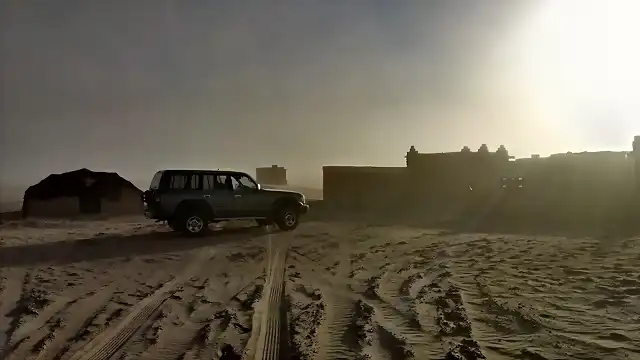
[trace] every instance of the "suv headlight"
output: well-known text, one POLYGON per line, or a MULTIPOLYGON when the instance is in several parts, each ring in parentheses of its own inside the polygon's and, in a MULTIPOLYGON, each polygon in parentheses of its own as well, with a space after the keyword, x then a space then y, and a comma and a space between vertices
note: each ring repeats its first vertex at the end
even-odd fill
POLYGON ((300 198, 299 199, 300 203, 304 204, 306 203, 306 199, 304 195, 305 194, 300 194, 300 198))

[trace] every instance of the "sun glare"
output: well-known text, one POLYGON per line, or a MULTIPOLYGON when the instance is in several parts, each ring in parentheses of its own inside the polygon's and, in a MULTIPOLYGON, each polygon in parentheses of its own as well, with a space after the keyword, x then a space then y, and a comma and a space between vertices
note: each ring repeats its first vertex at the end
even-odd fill
POLYGON ((640 131, 640 109, 638 105, 640 94, 640 0, 562 0, 545 2, 529 19, 523 29, 514 40, 519 50, 519 72, 526 78, 536 99, 557 115, 574 119, 572 126, 591 111, 596 111, 607 124, 623 131, 640 131))

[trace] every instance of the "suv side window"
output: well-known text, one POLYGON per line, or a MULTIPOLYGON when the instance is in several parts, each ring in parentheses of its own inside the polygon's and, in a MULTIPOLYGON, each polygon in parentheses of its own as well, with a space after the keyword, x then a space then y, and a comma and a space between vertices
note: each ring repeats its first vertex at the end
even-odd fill
POLYGON ((169 189, 176 190, 182 190, 186 188, 188 176, 187 175, 181 174, 172 174, 169 180, 169 189))
POLYGON ((200 185, 201 174, 197 173, 194 173, 190 175, 190 185, 189 189, 193 190, 197 190, 201 189, 200 185))
POLYGON ((229 182, 232 179, 228 175, 214 174, 204 174, 203 177, 203 190, 209 191, 214 190, 220 190, 227 191, 231 190, 229 186, 229 182))
POLYGON ((233 178, 233 189, 234 191, 238 189, 239 188, 251 189, 255 189, 257 188, 255 183, 248 176, 244 175, 235 175, 233 178))
POLYGON ((228 175, 217 175, 216 177, 215 188, 218 190, 232 191, 233 190, 232 183, 232 178, 228 175))
POLYGON ((208 191, 210 191, 214 189, 215 179, 216 176, 213 174, 204 174, 203 177, 203 182, 202 186, 203 190, 208 191))

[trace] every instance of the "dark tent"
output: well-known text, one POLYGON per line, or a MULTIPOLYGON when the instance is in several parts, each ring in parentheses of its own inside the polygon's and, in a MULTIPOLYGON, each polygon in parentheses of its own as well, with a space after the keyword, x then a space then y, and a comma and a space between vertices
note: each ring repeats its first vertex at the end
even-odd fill
POLYGON ((25 192, 23 204, 23 216, 63 217, 84 214, 103 214, 116 215, 134 213, 142 213, 141 191, 134 185, 116 173, 102 172, 95 172, 84 168, 82 169, 61 174, 52 174, 37 184, 30 187, 25 192))

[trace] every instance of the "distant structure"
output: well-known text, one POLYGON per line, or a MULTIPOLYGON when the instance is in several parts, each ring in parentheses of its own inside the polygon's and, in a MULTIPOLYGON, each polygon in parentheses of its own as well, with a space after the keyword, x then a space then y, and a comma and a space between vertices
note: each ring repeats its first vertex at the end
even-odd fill
POLYGON ((632 146, 632 155, 634 160, 635 170, 635 180, 636 190, 639 197, 640 195, 640 136, 635 136, 634 139, 632 146))
POLYGON ((270 167, 264 167, 256 168, 256 179, 259 183, 263 184, 274 185, 287 185, 287 172, 286 168, 277 165, 273 165, 270 167))
POLYGON ((407 175, 413 184, 419 184, 412 192, 411 198, 417 201, 424 201, 420 199, 455 199, 466 195, 469 188, 477 192, 482 190, 495 188, 497 180, 510 173, 510 157, 507 150, 504 146, 500 146, 496 152, 490 152, 486 144, 482 144, 477 151, 471 151, 469 146, 464 146, 461 151, 436 153, 420 153, 413 145, 406 154, 407 175))
POLYGON ((84 168, 78 170, 60 174, 52 174, 37 184, 28 188, 25 193, 22 208, 22 217, 47 217, 54 218, 93 214, 115 215, 136 214, 142 214, 143 206, 141 198, 142 191, 130 182, 121 177, 117 173, 101 172, 95 172, 84 168))
POLYGON ((507 150, 504 145, 500 145, 496 152, 496 154, 504 159, 508 159, 514 158, 510 156, 507 150))
POLYGON ((543 157, 537 154, 517 159, 502 145, 492 152, 485 143, 473 152, 467 145, 457 152, 421 153, 413 145, 405 155, 406 166, 390 167, 362 166, 323 166, 323 200, 331 207, 403 217, 420 222, 427 219, 445 222, 472 216, 480 222, 491 225, 492 221, 519 231, 529 226, 539 226, 549 229, 565 229, 600 232, 610 229, 638 229, 640 209, 640 136, 634 136, 633 151, 564 152, 543 157), (500 186, 502 177, 522 177, 526 186, 513 197, 500 186))
POLYGON ((401 201, 406 200, 397 197, 397 192, 401 189, 406 189, 409 184, 405 167, 347 166, 323 166, 323 200, 347 208, 372 208, 378 205, 385 206, 398 199, 397 207, 401 205, 401 201))
POLYGON ((407 153, 405 157, 406 161, 406 167, 408 168, 414 166, 416 161, 419 154, 415 147, 415 146, 412 145, 407 153))

